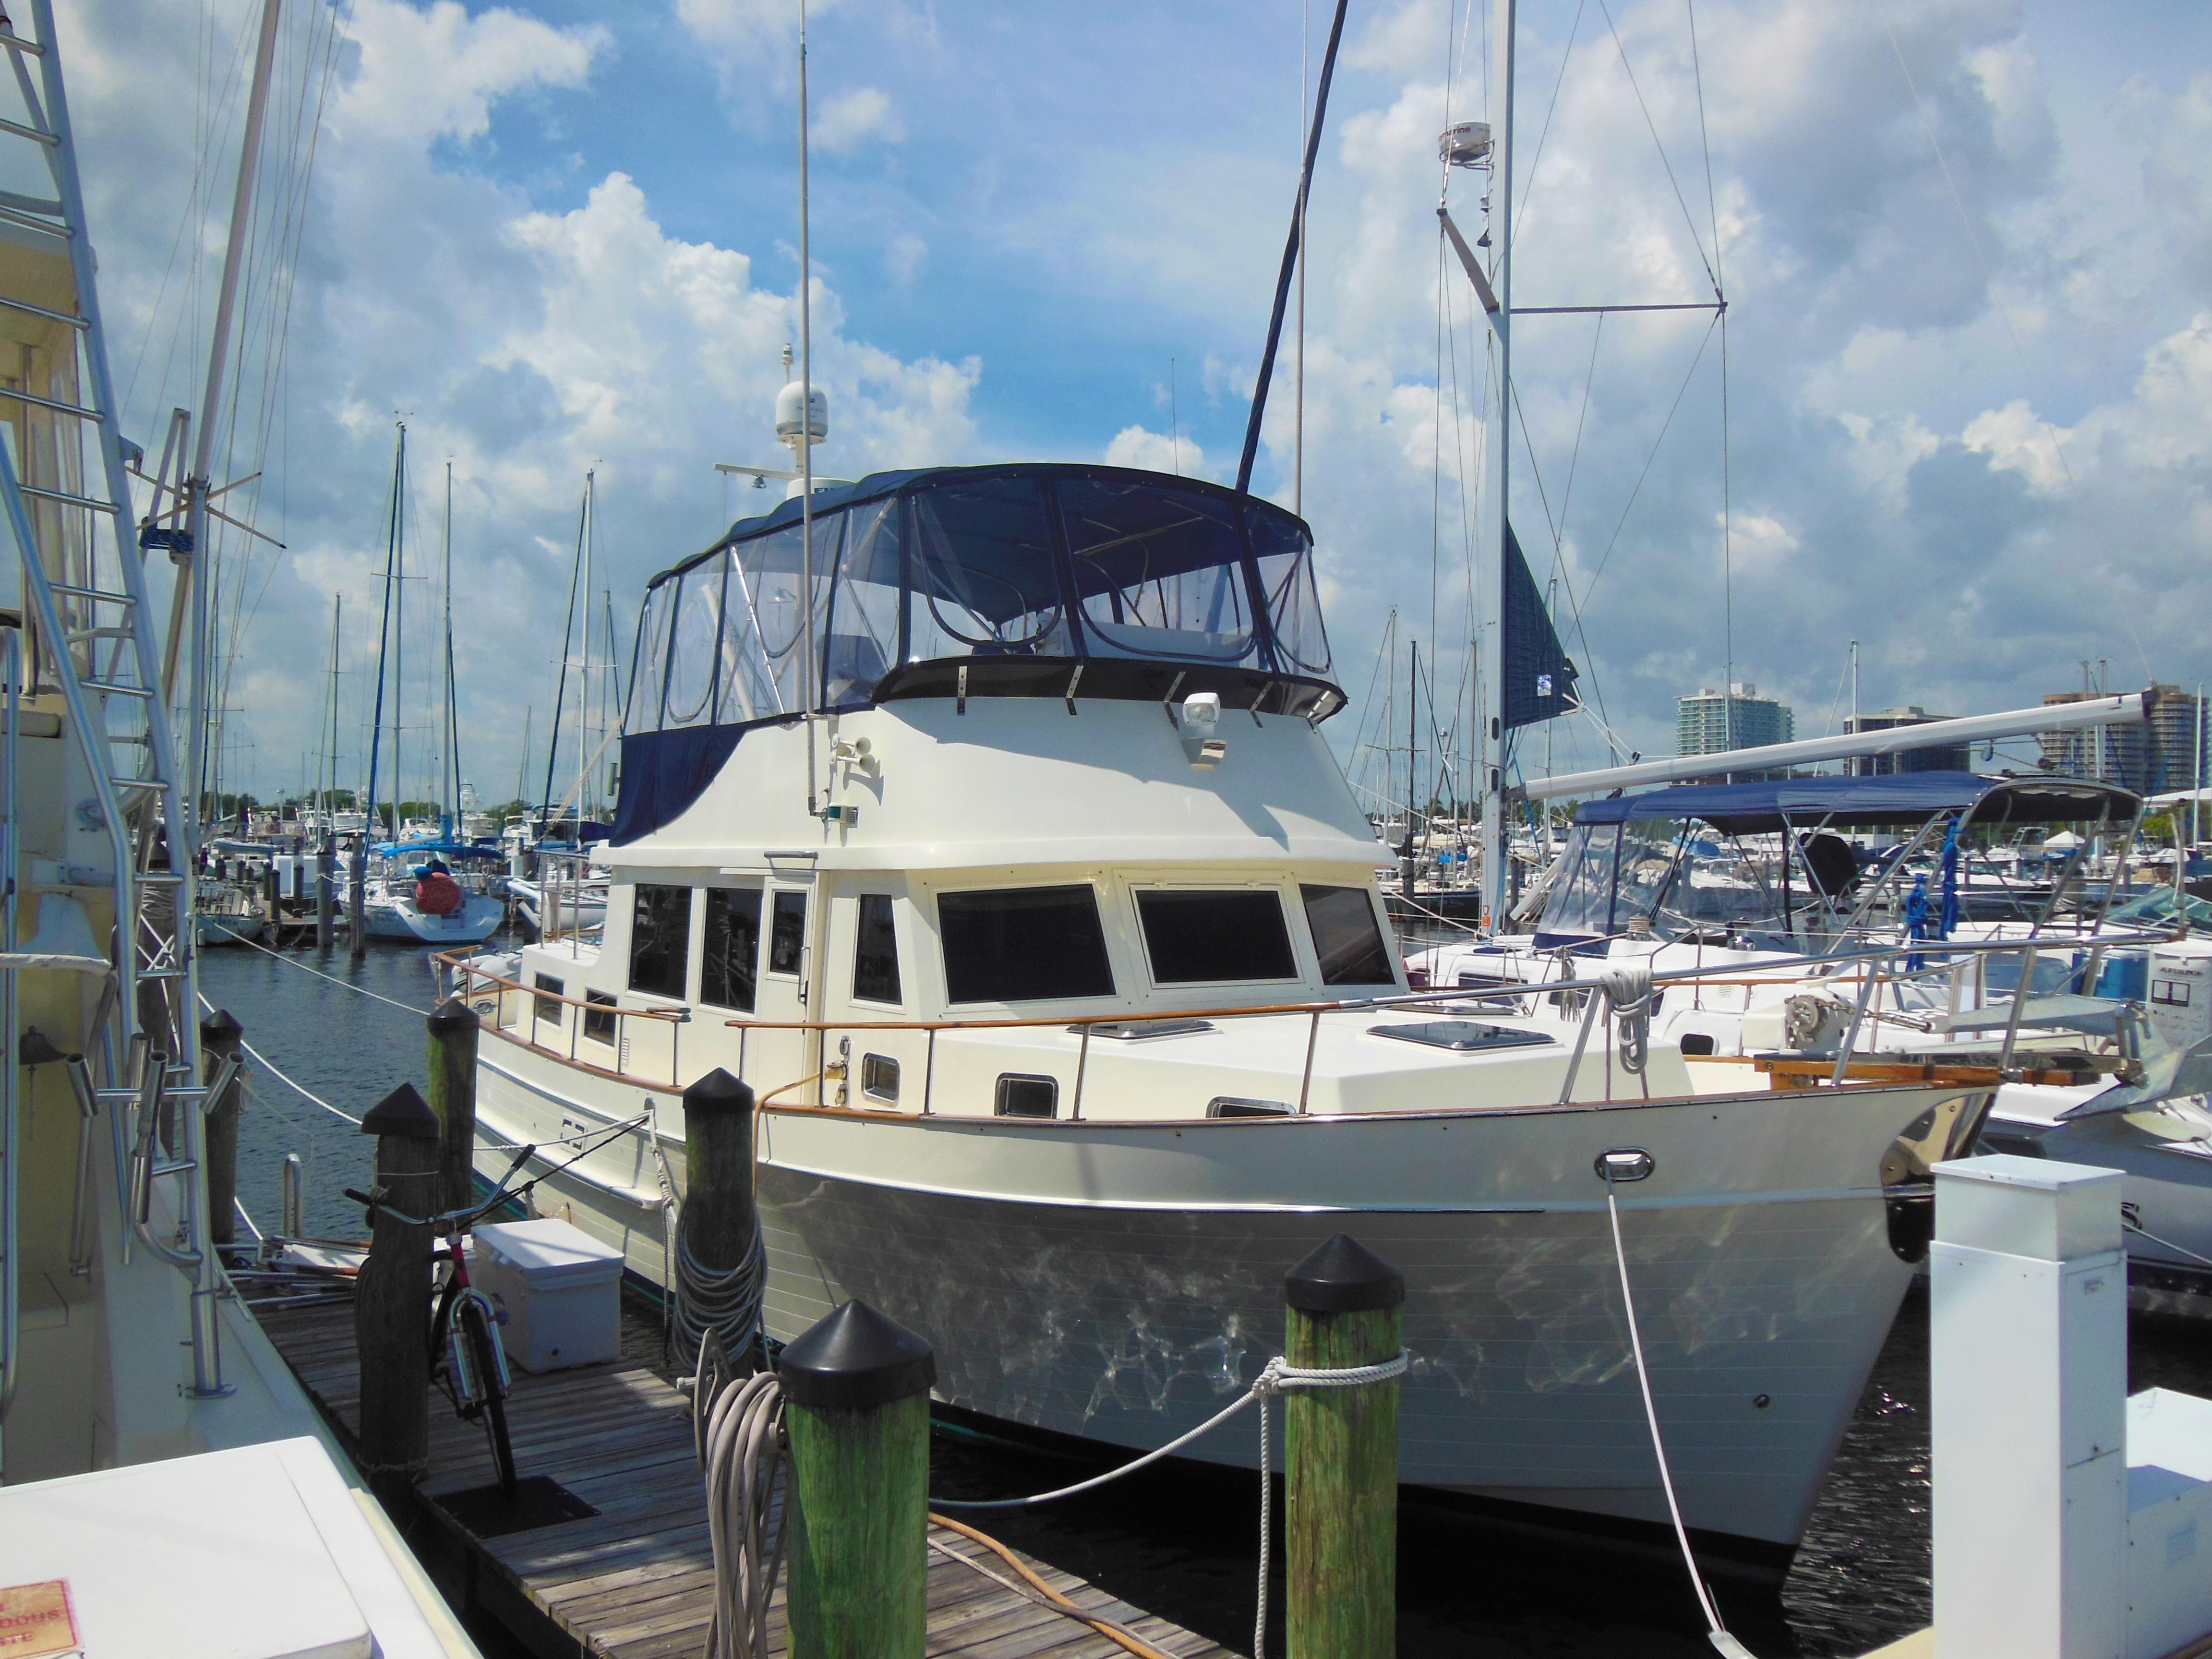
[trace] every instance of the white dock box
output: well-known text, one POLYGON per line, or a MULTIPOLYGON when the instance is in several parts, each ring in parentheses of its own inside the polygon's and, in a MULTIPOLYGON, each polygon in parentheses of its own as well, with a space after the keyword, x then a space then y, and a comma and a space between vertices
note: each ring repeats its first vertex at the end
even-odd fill
POLYGON ((502 1344, 511 1362, 535 1373, 614 1359, 619 1353, 621 1251, 555 1218, 481 1226, 475 1230, 471 1282, 488 1296, 500 1316, 502 1344))

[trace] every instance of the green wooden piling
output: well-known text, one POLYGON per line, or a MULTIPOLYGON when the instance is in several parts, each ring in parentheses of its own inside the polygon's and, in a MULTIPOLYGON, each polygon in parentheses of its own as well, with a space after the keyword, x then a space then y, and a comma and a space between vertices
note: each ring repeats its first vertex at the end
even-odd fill
POLYGON ((367 879, 367 845, 368 833, 366 827, 356 843, 349 860, 349 921, 350 959, 358 961, 365 958, 367 949, 365 915, 365 892, 367 879))
POLYGON ((784 1349, 778 1361, 790 1448, 788 1611, 791 1659, 921 1659, 925 1644, 928 1460, 928 1391, 935 1378, 934 1356, 927 1342, 860 1301, 843 1304, 784 1349))
MULTIPOLYGON (((1389 1659, 1395 1653, 1398 1379, 1356 1386, 1292 1390, 1285 1396, 1285 1432, 1287 1659, 1389 1659)), ((1308 1255, 1286 1276, 1287 1358, 1294 1369, 1349 1369, 1387 1363, 1401 1352, 1402 1277, 1348 1236, 1338 1235, 1308 1255)))
POLYGON ((476 1137, 476 1084, 479 1018, 463 1000, 454 996, 443 1001, 427 1017, 428 1104, 441 1123, 441 1191, 436 1208, 458 1211, 473 1200, 473 1162, 476 1137))
MULTIPOLYGON (((219 1099, 207 1101, 204 1112, 203 1153, 206 1172, 210 1235, 216 1244, 232 1244, 236 1237, 236 1173, 240 1116, 243 1103, 243 1079, 238 1076, 219 1099)), ((200 1024, 204 1081, 210 1080, 223 1059, 240 1057, 243 1026, 226 1010, 217 1010, 200 1024)))
POLYGON ((333 945, 335 911, 336 860, 334 842, 326 839, 316 855, 316 924, 315 942, 318 951, 328 951, 333 945))
MULTIPOLYGON (((377 1208, 370 1252, 359 1273, 355 1297, 359 1369, 359 1467, 380 1498, 403 1497, 428 1470, 430 1297, 434 1229, 400 1220, 389 1208, 377 1208)), ((412 1085, 402 1085, 364 1115, 361 1133, 377 1137, 375 1197, 409 1215, 426 1218, 439 1207, 441 1177, 439 1119, 412 1085)))

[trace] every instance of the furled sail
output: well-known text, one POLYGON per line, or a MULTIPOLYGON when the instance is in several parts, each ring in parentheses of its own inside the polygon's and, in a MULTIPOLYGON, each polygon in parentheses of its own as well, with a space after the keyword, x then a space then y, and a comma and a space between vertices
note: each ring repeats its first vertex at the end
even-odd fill
POLYGON ((1577 671, 1563 649, 1540 591, 1509 523, 1506 530, 1501 658, 1504 677, 1504 725, 1510 730, 1559 716, 1579 706, 1575 692, 1577 671))

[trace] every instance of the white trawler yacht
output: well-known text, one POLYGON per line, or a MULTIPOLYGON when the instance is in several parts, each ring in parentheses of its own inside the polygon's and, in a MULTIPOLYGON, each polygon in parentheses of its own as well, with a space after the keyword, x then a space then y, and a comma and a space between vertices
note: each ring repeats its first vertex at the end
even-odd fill
MULTIPOLYGON (((1639 1522, 1664 1520, 1607 1224, 1603 1153, 1649 1175, 1621 1190, 1627 1252, 1669 1457, 1689 1524, 1771 1557, 1793 1547, 1911 1272, 1911 1178, 1972 1134, 1984 1095, 1923 1085, 1701 1093, 1676 1043, 1648 1040, 1634 986, 1498 1006, 1415 1000, 1388 941, 1373 839, 1317 726, 1338 708, 1304 523, 1261 499, 1186 478, 1084 465, 1004 465, 882 474, 814 495, 811 539, 792 499, 652 582, 641 618, 604 940, 527 947, 510 972, 478 964, 480 1169, 505 1168, 507 1146, 652 1117, 541 1188, 540 1201, 623 1248, 635 1273, 665 1282, 684 1085, 720 1066, 756 1090, 770 1335, 788 1340, 846 1296, 862 1297, 930 1338, 945 1406, 1128 1447, 1157 1446, 1213 1413, 1280 1347, 1282 1273, 1321 1240, 1346 1231, 1403 1270, 1408 1289, 1401 1469, 1419 1486, 1639 1522)), ((1241 1434, 1199 1443, 1199 1456, 1249 1461, 1241 1434)))

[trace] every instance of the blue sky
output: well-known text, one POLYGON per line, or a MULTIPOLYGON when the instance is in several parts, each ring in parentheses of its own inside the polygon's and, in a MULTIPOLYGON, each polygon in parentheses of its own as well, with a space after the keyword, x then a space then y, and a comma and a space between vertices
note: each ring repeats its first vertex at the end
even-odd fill
MULTIPOLYGON (((1519 302, 1701 298, 1716 229, 1729 296, 1727 546, 1723 549, 1719 351, 1702 318, 1523 320, 1513 514, 1538 573, 1575 595, 1568 644, 1622 741, 1650 754, 1670 748, 1674 697, 1735 670, 1822 728, 1853 636, 1863 641, 1866 701, 1966 713, 2027 703, 2105 658, 2114 687, 2205 678, 2212 498, 2212 20, 2194 6, 1715 0, 1697 7, 1697 64, 1682 0, 1538 0, 1521 7, 1519 302)), ((797 280, 793 6, 774 0, 674 0, 616 8, 291 0, 284 84, 295 111, 301 70, 342 22, 314 158, 281 137, 268 165, 301 231, 280 373, 267 373, 278 290, 254 300, 235 471, 264 467, 256 519, 289 545, 234 567, 255 603, 235 676, 234 770, 268 791, 296 783, 315 721, 331 594, 366 617, 380 568, 393 411, 410 412, 418 546, 434 544, 442 462, 453 459, 465 766, 487 799, 511 793, 526 705, 543 743, 581 473, 599 465, 605 577, 625 625, 646 576, 706 542, 736 503, 711 461, 773 459, 767 423, 797 280)), ((1327 9, 1292 3, 1022 8, 847 1, 812 15, 813 230, 819 373, 833 399, 825 471, 1019 457, 1088 458, 1232 472, 1295 177, 1303 18, 1317 70, 1327 9)), ((1313 201, 1305 504, 1321 544, 1340 679, 1362 698, 1394 605, 1452 694, 1472 631, 1464 534, 1478 464, 1482 349, 1460 280, 1437 267, 1435 137, 1445 117, 1486 113, 1482 0, 1353 5, 1313 201)), ((247 0, 98 0, 63 20, 117 362, 141 442, 191 386, 228 191, 191 191, 196 167, 227 181, 247 0), (187 121, 143 95, 164 81, 216 88, 187 121)), ((1257 487, 1288 499, 1288 388, 1279 380, 1257 487)), ((1597 726, 1575 718, 1553 734, 1560 769, 1603 760, 1597 726)), ((356 748, 367 630, 354 629, 341 726, 356 748)), ((1479 187, 1460 174, 1453 209, 1474 234, 1479 187)), ((428 583, 410 599, 410 629, 428 625, 428 583)), ((1368 709, 1334 723, 1346 749, 1368 709)))

